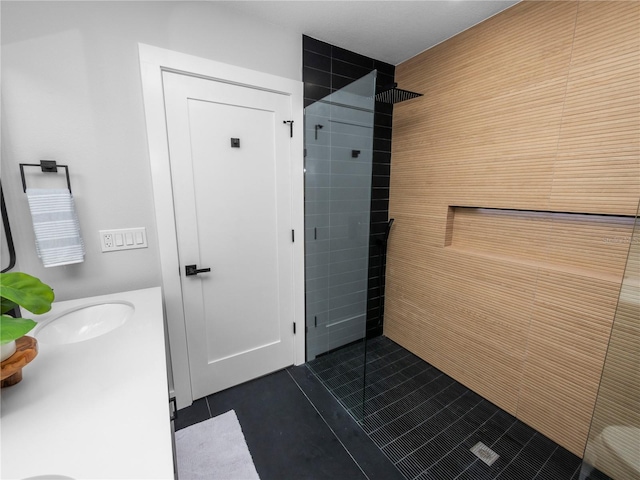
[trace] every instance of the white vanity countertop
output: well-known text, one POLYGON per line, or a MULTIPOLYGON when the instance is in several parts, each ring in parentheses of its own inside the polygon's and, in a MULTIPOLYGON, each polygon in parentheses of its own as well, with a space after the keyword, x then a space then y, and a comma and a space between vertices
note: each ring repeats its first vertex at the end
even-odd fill
POLYGON ((80 305, 98 302, 125 301, 135 305, 135 313, 125 324, 99 337, 73 344, 52 345, 39 342, 38 356, 23 369, 23 381, 1 390, 1 463, 0 478, 5 479, 22 479, 35 476, 54 475, 83 479, 173 479, 173 459, 168 392, 161 288, 147 289, 53 303, 51 312, 35 318, 40 322, 80 305))

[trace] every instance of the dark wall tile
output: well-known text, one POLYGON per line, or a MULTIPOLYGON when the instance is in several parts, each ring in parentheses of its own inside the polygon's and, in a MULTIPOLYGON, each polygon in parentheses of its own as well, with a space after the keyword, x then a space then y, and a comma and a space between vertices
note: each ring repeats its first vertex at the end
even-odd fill
POLYGON ((393 106, 394 105, 386 103, 378 102, 376 104, 376 111, 380 113, 383 113, 388 115, 392 115, 393 113, 393 106))
POLYGON ((324 87, 317 85, 304 83, 304 99, 310 99, 316 101, 321 99, 325 97, 331 93, 330 88, 324 87))
POLYGON ((392 131, 391 127, 386 127, 378 125, 376 125, 375 128, 375 137, 378 138, 385 139, 391 141, 392 135, 392 131))
POLYGON ((374 68, 375 60, 370 58, 363 55, 358 54, 336 46, 333 46, 332 51, 332 57, 336 59, 366 68, 371 72, 374 68))
POLYGON ((382 223, 386 225, 386 224, 388 220, 388 212, 374 212, 372 211, 370 216, 372 224, 377 223, 382 223))
POLYGON ((393 87, 394 83, 394 77, 390 75, 381 74, 377 74, 377 91, 379 92, 393 87))
MULTIPOLYGON (((303 79, 305 83, 304 103, 305 107, 377 69, 377 87, 392 85, 396 67, 387 63, 376 60, 303 35, 303 79)), ((376 102, 374 118, 374 140, 372 189, 370 229, 369 296, 378 300, 379 288, 385 289, 380 276, 380 250, 377 243, 383 239, 386 229, 388 214, 389 181, 391 157, 391 136, 393 105, 376 102)), ((384 309, 370 308, 367 313, 367 338, 382 334, 382 328, 379 324, 379 313, 384 309)))
POLYGON ((389 187, 390 166, 391 167, 389 163, 374 163, 372 166, 372 172, 373 176, 381 176, 386 177, 386 184, 382 185, 375 185, 378 186, 382 186, 389 187))
POLYGON ((391 152, 389 151, 374 151, 373 154, 373 163, 375 164, 379 163, 386 164, 390 164, 391 162, 391 152))
POLYGON ((384 139, 380 138, 375 138, 375 134, 374 136, 374 140, 373 145, 374 150, 376 150, 384 152, 390 152, 391 150, 391 140, 384 139))
POLYGON ((332 46, 329 44, 305 35, 303 35, 303 49, 313 52, 322 54, 326 56, 330 57, 332 52, 332 46))
MULTIPOLYGON (((389 176, 387 175, 375 175, 373 176, 372 177, 372 187, 375 188, 389 188, 389 176)), ((373 214, 372 217, 373 219, 373 214)))
POLYGON ((383 74, 389 76, 393 82, 393 80, 395 73, 395 66, 391 64, 377 60, 374 60, 374 67, 377 71, 378 69, 379 74, 383 74))
POLYGON ((348 77, 354 80, 361 78, 368 74, 372 71, 370 68, 364 67, 346 62, 341 61, 334 58, 332 60, 332 74, 348 77))
POLYGON ((374 117, 374 124, 375 126, 379 126, 391 128, 392 126, 392 115, 380 112, 378 107, 375 112, 374 117))
POLYGON ((332 74, 331 78, 333 91, 338 90, 346 86, 355 81, 353 78, 334 74, 332 74))
MULTIPOLYGON (((309 51, 305 51, 303 54, 304 58, 304 67, 308 67, 313 68, 327 72, 330 72, 331 68, 331 57, 313 52, 309 51)), ((303 81, 305 81, 304 78, 303 76, 303 81)))
POLYGON ((310 68, 305 66, 303 69, 303 80, 305 84, 312 84, 325 87, 327 88, 331 88, 331 74, 328 72, 320 70, 314 68, 310 68))
POLYGON ((373 188, 372 191, 372 199, 377 199, 375 200, 382 199, 389 199, 389 188, 373 188))
POLYGON ((371 210, 372 212, 376 211, 383 211, 387 213, 388 214, 389 203, 389 199, 382 199, 380 200, 372 200, 371 205, 371 210))

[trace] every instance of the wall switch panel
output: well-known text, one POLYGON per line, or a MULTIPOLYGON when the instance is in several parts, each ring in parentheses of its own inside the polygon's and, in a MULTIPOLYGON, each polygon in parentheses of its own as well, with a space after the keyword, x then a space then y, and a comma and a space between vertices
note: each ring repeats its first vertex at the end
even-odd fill
POLYGON ((147 248, 147 244, 146 227, 139 227, 141 228, 136 228, 109 230, 99 230, 102 252, 106 252, 130 249, 147 248))

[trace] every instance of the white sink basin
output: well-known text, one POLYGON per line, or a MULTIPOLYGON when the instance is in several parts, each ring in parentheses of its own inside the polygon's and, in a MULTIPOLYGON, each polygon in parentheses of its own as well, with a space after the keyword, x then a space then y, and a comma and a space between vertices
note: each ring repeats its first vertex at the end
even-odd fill
POLYGON ((34 335, 40 343, 59 345, 80 342, 101 336, 121 326, 130 319, 135 311, 134 305, 128 302, 113 302, 84 305, 68 310, 38 325, 34 331, 34 335))

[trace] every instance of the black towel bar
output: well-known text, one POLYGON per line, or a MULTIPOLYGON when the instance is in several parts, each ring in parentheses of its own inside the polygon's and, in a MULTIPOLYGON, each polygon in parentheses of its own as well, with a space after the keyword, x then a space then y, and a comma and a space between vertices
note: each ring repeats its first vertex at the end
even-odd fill
POLYGON ((26 182, 24 172, 24 166, 33 167, 40 167, 42 172, 49 173, 56 173, 59 167, 61 168, 65 168, 66 177, 67 185, 69 192, 71 193, 70 179, 69 174, 69 170, 67 165, 59 165, 56 161, 52 160, 41 160, 39 164, 20 164, 20 168, 23 190, 26 194, 26 182))

